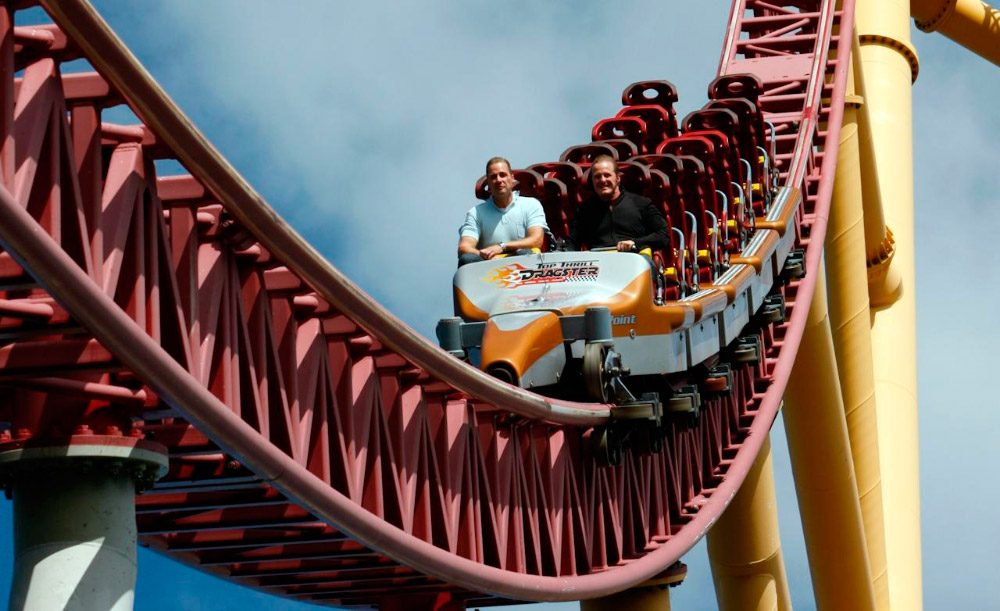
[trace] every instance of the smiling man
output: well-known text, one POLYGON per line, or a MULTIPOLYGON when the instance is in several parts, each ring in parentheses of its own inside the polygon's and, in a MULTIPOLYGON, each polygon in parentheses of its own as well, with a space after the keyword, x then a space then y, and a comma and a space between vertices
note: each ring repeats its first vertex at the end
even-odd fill
POLYGON ((539 248, 543 245, 544 233, 547 227, 543 208, 537 199, 520 195, 514 188, 515 181, 509 161, 501 157, 493 157, 486 163, 486 176, 490 197, 467 212, 465 221, 459 229, 460 239, 458 249, 459 266, 479 261, 491 259, 502 254, 530 254, 532 248, 539 248))
POLYGON ((639 251, 645 248, 667 249, 669 244, 667 224, 663 215, 649 199, 623 190, 616 160, 603 154, 595 159, 590 169, 591 183, 594 195, 582 204, 575 215, 569 239, 575 249, 614 248, 623 252, 639 251))

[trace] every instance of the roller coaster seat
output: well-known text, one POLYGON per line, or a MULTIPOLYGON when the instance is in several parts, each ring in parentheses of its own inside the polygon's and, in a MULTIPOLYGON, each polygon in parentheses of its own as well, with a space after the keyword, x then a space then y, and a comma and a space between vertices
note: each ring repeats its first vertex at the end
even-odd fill
MULTIPOLYGON (((626 138, 608 138, 597 141, 602 144, 607 145, 615 149, 617 153, 616 160, 623 161, 640 154, 641 147, 631 140, 626 138)), ((587 163, 592 163, 592 159, 591 161, 587 163)))
POLYGON ((599 120, 592 129, 592 140, 596 142, 600 141, 627 140, 636 146, 636 153, 646 151, 647 131, 645 121, 637 117, 613 117, 599 120))
POLYGON ((653 151, 658 144, 663 140, 677 135, 676 120, 661 106, 650 104, 639 104, 624 107, 617 113, 616 117, 636 117, 642 119, 646 128, 646 146, 647 152, 653 151))
POLYGON ((740 149, 740 156, 753 163, 754 159, 758 156, 757 147, 764 147, 765 133, 763 117, 756 105, 745 98, 729 98, 727 99, 713 100, 706 105, 705 109, 714 109, 719 108, 729 110, 737 116, 736 136, 740 149))
POLYGON ((753 74, 731 74, 718 77, 708 85, 708 95, 709 99, 745 98, 757 105, 759 97, 763 92, 763 84, 759 77, 753 74))
POLYGON ((672 137, 679 135, 674 104, 678 99, 677 91, 673 84, 664 80, 657 81, 641 81, 631 84, 623 90, 622 99, 622 104, 627 107, 633 107, 656 106, 664 110, 667 116, 666 122, 662 125, 667 137, 672 137))
POLYGON ((602 155, 608 155, 616 160, 620 160, 619 150, 610 143, 603 141, 568 147, 560 156, 560 161, 574 163, 584 168, 590 166, 594 159, 602 155))
MULTIPOLYGON (((688 115, 684 121, 686 133, 703 134, 721 138, 718 154, 720 161, 726 164, 734 182, 740 176, 742 169, 740 162, 742 152, 739 148, 740 141, 738 137, 740 128, 739 118, 734 111, 724 108, 703 108, 688 115)), ((755 156, 751 156, 746 158, 751 164, 755 156)))

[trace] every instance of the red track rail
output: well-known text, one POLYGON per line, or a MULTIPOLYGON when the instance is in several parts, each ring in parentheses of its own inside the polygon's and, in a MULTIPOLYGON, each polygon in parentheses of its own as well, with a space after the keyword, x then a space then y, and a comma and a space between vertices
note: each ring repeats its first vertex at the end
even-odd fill
POLYGON ((572 600, 612 593, 663 573, 704 534, 737 491, 775 417, 800 337, 821 252, 836 158, 846 67, 850 33, 853 2, 835 15, 832 1, 801 2, 795 10, 752 1, 734 3, 719 74, 753 71, 766 81, 761 106, 774 125, 783 184, 803 190, 799 244, 807 249, 807 277, 784 288, 789 322, 761 331, 768 356, 755 366, 738 366, 733 393, 710 401, 697 424, 671 423, 664 451, 648 456, 628 451, 620 467, 597 467, 582 440, 591 426, 607 421, 609 407, 551 400, 507 386, 453 359, 405 326, 332 268, 273 212, 181 114, 85 1, 44 2, 57 27, 12 30, 9 12, 0 16, 2 171, 5 188, 0 189, 0 324, 7 342, 0 348, 0 379, 14 389, 0 404, 0 450, 75 436, 146 436, 170 448, 170 475, 137 499, 139 529, 147 543, 201 568, 287 596, 345 605, 377 604, 391 594, 410 597, 444 592, 470 605, 501 600, 572 600), (125 100, 145 124, 125 127, 101 124, 100 110, 125 100), (192 176, 156 177, 153 159, 177 158, 192 176), (60 75, 59 64, 83 55, 100 74, 60 75))

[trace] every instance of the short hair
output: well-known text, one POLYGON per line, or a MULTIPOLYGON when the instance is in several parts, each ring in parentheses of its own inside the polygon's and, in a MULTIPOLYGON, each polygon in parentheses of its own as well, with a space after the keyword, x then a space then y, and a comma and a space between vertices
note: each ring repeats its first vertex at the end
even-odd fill
POLYGON ((497 163, 504 163, 509 171, 507 172, 512 172, 512 167, 510 163, 506 158, 499 156, 494 156, 487 161, 486 166, 486 175, 489 176, 489 167, 497 163))
POLYGON ((614 171, 617 173, 618 171, 618 163, 616 159, 610 155, 606 154, 601 154, 594 159, 591 164, 591 167, 599 163, 604 162, 610 162, 614 171))

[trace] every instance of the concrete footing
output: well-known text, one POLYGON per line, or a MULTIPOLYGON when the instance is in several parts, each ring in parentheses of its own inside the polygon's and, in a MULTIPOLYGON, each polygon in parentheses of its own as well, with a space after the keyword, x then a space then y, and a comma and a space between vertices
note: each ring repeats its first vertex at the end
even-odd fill
POLYGON ((136 557, 137 535, 134 498, 138 487, 143 487, 166 472, 167 458, 165 454, 135 447, 113 447, 96 445, 40 448, 2 452, 0 462, 7 489, 13 500, 15 561, 9 603, 11 611, 48 611, 53 609, 126 611, 132 609, 137 570, 136 557))

